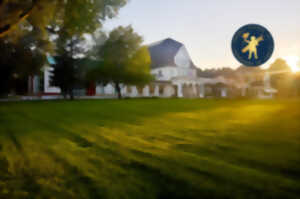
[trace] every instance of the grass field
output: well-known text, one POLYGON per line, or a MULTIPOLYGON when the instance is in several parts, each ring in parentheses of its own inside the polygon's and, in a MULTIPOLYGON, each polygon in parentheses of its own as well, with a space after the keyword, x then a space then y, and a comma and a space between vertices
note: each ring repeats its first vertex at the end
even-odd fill
POLYGON ((216 100, 138 99, 136 100, 104 100, 67 102, 63 101, 43 102, 10 102, 0 103, 0 198, 61 198, 147 199, 155 198, 159 199, 242 198, 300 198, 300 100, 261 101, 257 100, 216 100))

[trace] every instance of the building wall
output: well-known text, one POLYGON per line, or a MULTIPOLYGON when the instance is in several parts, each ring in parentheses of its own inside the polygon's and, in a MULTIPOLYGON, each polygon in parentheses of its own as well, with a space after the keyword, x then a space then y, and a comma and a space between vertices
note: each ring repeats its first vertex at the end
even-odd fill
MULTIPOLYGON (((206 78, 197 78, 196 70, 192 68, 176 67, 170 66, 153 69, 151 72, 157 77, 155 81, 139 89, 135 86, 130 86, 122 85, 121 88, 122 95, 125 97, 178 97, 194 98, 196 97, 203 98, 209 96, 211 96, 209 90, 205 89, 205 85, 209 82, 211 84, 216 84, 219 82, 224 82, 225 80, 220 77, 214 79, 206 78)), ((107 84, 106 86, 96 85, 95 92, 97 96, 116 96, 116 91, 113 84, 107 84)), ((56 87, 52 87, 50 84, 50 74, 53 69, 49 67, 45 69, 44 78, 45 83, 44 84, 45 93, 60 94, 60 89, 56 87)), ((224 89, 218 93, 218 97, 228 97, 227 89, 224 89)), ((85 94, 84 89, 81 95, 85 94)))
POLYGON ((195 78, 197 77, 197 73, 196 69, 191 68, 177 67, 171 66, 167 66, 165 67, 157 68, 152 70, 151 73, 152 74, 156 77, 156 80, 163 81, 169 81, 173 78, 178 77, 182 77, 186 76, 191 78, 195 78))
POLYGON ((50 82, 51 74, 51 73, 54 69, 50 67, 46 66, 44 70, 44 93, 59 94, 61 93, 61 89, 57 87, 51 86, 50 82))

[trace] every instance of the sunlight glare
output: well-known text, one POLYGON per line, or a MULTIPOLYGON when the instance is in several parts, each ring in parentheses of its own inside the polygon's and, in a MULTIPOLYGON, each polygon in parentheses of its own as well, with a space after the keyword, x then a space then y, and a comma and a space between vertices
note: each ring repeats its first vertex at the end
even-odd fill
POLYGON ((291 67, 292 71, 292 72, 296 73, 294 72, 299 72, 300 70, 300 57, 296 56, 286 56, 288 57, 284 57, 284 58, 289 66, 291 67))

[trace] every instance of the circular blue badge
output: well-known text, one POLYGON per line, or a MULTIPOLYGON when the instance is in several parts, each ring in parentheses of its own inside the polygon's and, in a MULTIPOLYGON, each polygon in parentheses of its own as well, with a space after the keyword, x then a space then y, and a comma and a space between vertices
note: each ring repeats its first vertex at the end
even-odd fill
POLYGON ((260 25, 254 24, 250 24, 242 27, 236 32, 232 40, 232 51, 236 59, 241 63, 246 66, 253 67, 259 66, 263 64, 269 60, 273 53, 274 49, 274 42, 273 38, 271 34, 267 29, 260 25))

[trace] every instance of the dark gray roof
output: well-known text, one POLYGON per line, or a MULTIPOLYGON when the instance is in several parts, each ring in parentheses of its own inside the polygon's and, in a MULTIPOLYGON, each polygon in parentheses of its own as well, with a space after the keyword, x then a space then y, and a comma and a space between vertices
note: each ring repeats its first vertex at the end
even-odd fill
MULTIPOLYGON (((152 62, 151 67, 153 69, 165 66, 172 66, 176 67, 175 61, 175 57, 181 47, 184 46, 183 44, 170 38, 166 39, 156 43, 149 46, 149 50, 151 57, 152 62)), ((195 67, 192 61, 191 62, 193 67, 195 67)))

